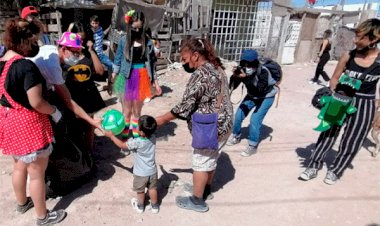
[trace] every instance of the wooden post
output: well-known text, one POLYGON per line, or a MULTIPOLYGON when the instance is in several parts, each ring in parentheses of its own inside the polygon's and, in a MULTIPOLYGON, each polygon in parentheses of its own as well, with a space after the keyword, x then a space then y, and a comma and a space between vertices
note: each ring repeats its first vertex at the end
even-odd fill
POLYGON ((281 33, 279 45, 278 51, 277 62, 282 63, 282 57, 285 41, 286 36, 286 32, 288 28, 288 25, 290 17, 290 13, 288 12, 286 16, 282 19, 281 33))
POLYGON ((303 26, 304 20, 305 22, 306 13, 303 13, 302 20, 301 18, 300 34, 298 38, 297 43, 295 48, 294 57, 295 61, 294 59, 295 64, 298 60, 298 54, 301 41, 301 34, 303 26))
POLYGON ((273 60, 274 56, 272 55, 273 53, 274 52, 269 49, 273 48, 271 46, 273 33, 273 29, 275 21, 275 16, 272 15, 271 18, 270 26, 269 31, 267 42, 267 43, 264 54, 266 58, 267 57, 272 58, 273 60), (269 53, 270 51, 270 55, 269 53))
POLYGON ((193 0, 192 7, 192 15, 191 19, 192 23, 192 29, 190 30, 198 30, 198 26, 199 10, 199 4, 198 0, 193 0))

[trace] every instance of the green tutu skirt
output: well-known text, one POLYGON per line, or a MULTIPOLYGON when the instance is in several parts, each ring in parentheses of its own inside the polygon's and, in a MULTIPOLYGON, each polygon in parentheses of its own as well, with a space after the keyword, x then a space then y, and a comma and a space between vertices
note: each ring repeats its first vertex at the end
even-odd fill
POLYGON ((120 74, 116 76, 113 86, 113 92, 116 96, 120 97, 120 98, 124 96, 125 92, 125 83, 126 81, 125 76, 124 76, 120 74))

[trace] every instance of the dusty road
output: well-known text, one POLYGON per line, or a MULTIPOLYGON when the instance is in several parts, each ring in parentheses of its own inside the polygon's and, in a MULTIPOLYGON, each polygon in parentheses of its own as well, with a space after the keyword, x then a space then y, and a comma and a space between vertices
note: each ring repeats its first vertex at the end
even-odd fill
MULTIPOLYGON (((96 140, 96 162, 99 169, 96 179, 62 199, 47 200, 48 208, 65 208, 68 213, 67 219, 60 225, 111 225, 115 226, 130 225, 246 225, 265 226, 269 225, 306 226, 370 226, 380 225, 380 157, 374 159, 367 150, 373 148, 373 143, 368 138, 352 165, 352 169, 348 169, 343 177, 336 185, 330 186, 323 183, 326 167, 322 170, 317 178, 308 182, 297 181, 298 175, 302 172, 305 160, 311 153, 318 134, 312 130, 319 122, 316 117, 318 113, 310 104, 310 100, 318 85, 311 85, 306 82, 314 73, 315 65, 308 65, 283 66, 285 72, 278 109, 272 107, 264 121, 263 138, 257 154, 248 158, 241 157, 239 153, 245 148, 246 140, 235 146, 224 148, 224 152, 220 159, 214 186, 215 198, 208 202, 211 211, 203 214, 180 209, 175 206, 175 196, 183 193, 180 183, 191 182, 190 163, 190 136, 185 122, 176 120, 158 131, 157 160, 161 184, 159 188, 160 196, 163 197, 160 213, 156 215, 147 210, 142 214, 138 214, 130 207, 130 199, 135 196, 132 190, 132 156, 123 158, 119 155, 116 146, 99 134, 96 140), (177 180, 177 186, 168 189, 171 180, 177 180)), ((34 210, 18 216, 14 210, 15 202, 11 185, 11 161, 8 157, 0 156, 0 225, 34 225, 34 210)), ((156 116, 166 112, 181 98, 188 76, 181 70, 169 72, 159 78, 165 93, 163 97, 156 98, 144 106, 143 113, 156 116)), ((115 102, 115 98, 102 93, 110 108, 121 109, 120 104, 115 102)), ((326 67, 327 74, 332 74, 335 63, 331 61, 326 67)), ((241 89, 237 89, 232 96, 233 101, 239 101, 241 89)), ((243 136, 247 136, 248 118, 243 125, 243 136)), ((327 162, 331 162, 335 151, 328 155, 327 162)), ((102 115, 105 110, 97 114, 102 115)))

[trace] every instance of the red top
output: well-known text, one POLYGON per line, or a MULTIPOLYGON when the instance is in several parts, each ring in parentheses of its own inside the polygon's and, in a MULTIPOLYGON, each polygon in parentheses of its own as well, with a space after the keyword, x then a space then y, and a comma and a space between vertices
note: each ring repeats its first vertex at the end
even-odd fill
POLYGON ((0 77, 0 97, 4 95, 13 108, 0 107, 0 148, 5 155, 13 155, 20 156, 32 153, 45 147, 53 141, 53 131, 49 120, 48 115, 40 113, 36 111, 27 109, 12 99, 5 89, 5 82, 10 67, 14 61, 23 58, 20 56, 15 56, 6 62, 2 73, 0 77))

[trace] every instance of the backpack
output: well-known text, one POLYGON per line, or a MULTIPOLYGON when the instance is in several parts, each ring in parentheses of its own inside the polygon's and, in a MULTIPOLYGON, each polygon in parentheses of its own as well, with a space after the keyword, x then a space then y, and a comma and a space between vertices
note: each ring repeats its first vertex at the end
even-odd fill
POLYGON ((314 107, 318 109, 320 109, 324 106, 320 103, 320 99, 324 96, 328 96, 332 95, 332 90, 328 87, 321 87, 323 88, 319 88, 314 95, 311 102, 314 107))
POLYGON ((63 115, 64 115, 59 124, 53 125, 53 129, 55 138, 55 143, 53 144, 54 150, 50 156, 48 165, 45 176, 46 197, 53 198, 65 195, 77 189, 88 182, 93 178, 95 171, 95 167, 93 159, 90 152, 86 148, 83 138, 84 129, 86 125, 84 121, 75 117, 72 113, 67 110, 62 109, 63 115))
POLYGON ((268 85, 272 86, 273 85, 277 86, 281 83, 282 77, 282 71, 281 67, 278 63, 273 60, 269 58, 263 58, 265 59, 261 60, 261 64, 262 68, 263 68, 269 72, 268 83, 268 85))

